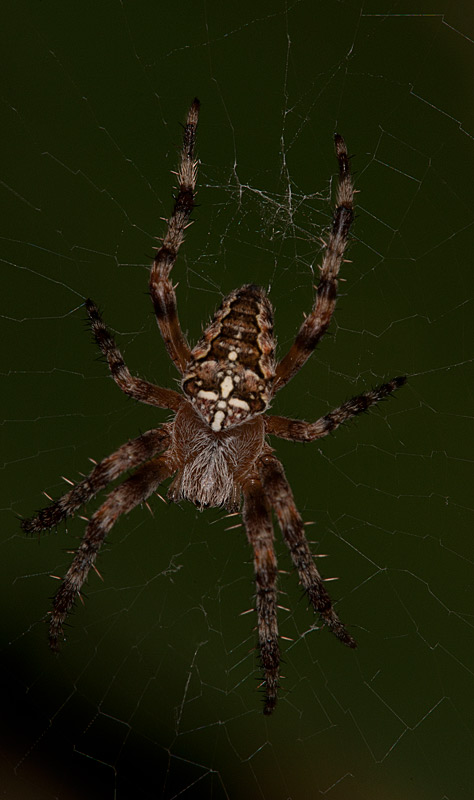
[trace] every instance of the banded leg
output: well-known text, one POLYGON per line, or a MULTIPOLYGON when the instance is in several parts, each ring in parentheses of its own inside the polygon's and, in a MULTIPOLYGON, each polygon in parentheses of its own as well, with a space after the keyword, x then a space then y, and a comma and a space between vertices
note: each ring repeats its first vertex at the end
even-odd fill
POLYGON ((331 230, 320 272, 320 278, 315 302, 312 311, 304 321, 290 350, 278 364, 276 370, 276 391, 280 390, 301 368, 312 353, 329 326, 334 311, 337 294, 337 279, 347 243, 349 232, 353 219, 353 187, 350 170, 349 159, 345 142, 341 135, 335 134, 335 150, 339 165, 339 180, 336 203, 331 230))
POLYGON ((105 538, 119 516, 127 513, 150 496, 171 471, 164 457, 160 456, 142 467, 132 476, 111 492, 104 503, 93 515, 88 525, 83 539, 76 552, 73 560, 53 601, 53 609, 51 613, 49 632, 49 641, 51 649, 58 650, 60 638, 63 634, 63 623, 71 610, 94 563, 105 538))
POLYGON ((258 624, 258 634, 260 658, 265 680, 265 698, 264 715, 271 714, 277 702, 277 692, 279 684, 279 668, 280 656, 278 640, 277 605, 277 563, 273 544, 274 540, 271 513, 260 481, 250 479, 244 487, 243 521, 246 529, 249 542, 253 548, 256 586, 256 605, 258 624))
POLYGON ((118 348, 103 321, 96 306, 92 300, 86 299, 85 304, 90 320, 93 333, 99 347, 106 358, 112 377, 122 391, 136 400, 148 404, 177 411, 183 401, 181 395, 171 389, 159 387, 147 381, 132 376, 129 371, 118 348))
POLYGON ((274 508, 278 518, 283 537, 290 551, 292 560, 298 572, 301 584, 306 592, 315 611, 319 613, 322 619, 336 637, 344 644, 352 648, 356 647, 356 642, 348 632, 333 608, 330 597, 324 586, 323 580, 316 567, 304 533, 304 526, 301 517, 296 508, 292 492, 280 463, 273 455, 264 455, 259 459, 258 467, 265 493, 274 508))
POLYGON ((361 395, 354 397, 318 420, 312 423, 298 420, 289 419, 285 417, 271 415, 265 416, 266 433, 294 441, 308 442, 325 436, 334 430, 340 425, 357 415, 366 411, 373 405, 384 399, 406 383, 406 377, 397 377, 386 383, 361 395))
POLYGON ((21 527, 27 533, 34 533, 55 527, 66 518, 74 514, 76 510, 87 503, 100 491, 124 472, 135 467, 152 458, 167 447, 169 437, 165 429, 153 429, 134 439, 129 441, 112 454, 101 461, 84 480, 79 482, 67 493, 51 505, 41 510, 35 517, 21 521, 21 527))
POLYGON ((183 374, 190 357, 190 349, 179 323, 175 291, 169 277, 170 272, 176 260, 179 248, 184 238, 184 233, 194 206, 194 199, 197 169, 197 162, 194 157, 194 150, 199 111, 199 101, 195 99, 190 108, 185 126, 178 178, 179 190, 172 214, 168 221, 168 228, 161 247, 156 254, 151 270, 149 287, 158 324, 168 352, 180 373, 183 374))

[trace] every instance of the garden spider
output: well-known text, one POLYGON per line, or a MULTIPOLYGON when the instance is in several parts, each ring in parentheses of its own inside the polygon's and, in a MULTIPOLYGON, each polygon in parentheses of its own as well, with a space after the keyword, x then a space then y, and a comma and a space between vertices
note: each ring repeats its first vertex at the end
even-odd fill
POLYGON ((178 176, 179 190, 162 244, 155 256, 150 275, 150 291, 159 328, 169 355, 181 375, 182 394, 132 376, 92 300, 85 301, 95 339, 119 388, 136 400, 175 412, 174 420, 131 440, 95 466, 91 473, 60 499, 20 524, 28 534, 57 526, 117 478, 132 469, 136 471, 113 490, 89 520, 84 536, 54 598, 49 627, 50 648, 57 651, 66 619, 81 591, 105 538, 117 519, 151 496, 163 481, 174 475, 167 497, 172 501, 188 499, 200 509, 222 505, 231 512, 239 510, 243 496, 243 520, 254 555, 258 641, 265 695, 264 714, 270 714, 276 706, 280 659, 277 618, 277 570, 272 523, 273 508, 302 585, 314 609, 339 640, 352 649, 357 645, 335 612, 304 535, 304 526, 282 467, 265 438, 269 435, 305 443, 327 435, 342 423, 374 405, 406 382, 401 376, 350 400, 313 423, 265 414, 273 397, 303 366, 328 328, 335 307, 338 275, 353 218, 353 188, 346 145, 341 135, 335 135, 335 148, 340 170, 335 211, 322 265, 317 293, 311 313, 306 317, 288 353, 276 362, 272 307, 263 288, 249 284, 228 294, 197 345, 191 350, 179 324, 174 287, 169 277, 193 209, 197 168, 194 149, 200 102, 196 98, 188 111, 178 176))

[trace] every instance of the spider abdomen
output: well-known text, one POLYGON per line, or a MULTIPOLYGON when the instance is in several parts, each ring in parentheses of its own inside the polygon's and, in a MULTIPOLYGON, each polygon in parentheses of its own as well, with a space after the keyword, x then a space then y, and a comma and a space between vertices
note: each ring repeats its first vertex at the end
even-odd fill
POLYGON ((275 341, 273 335, 273 311, 264 289, 254 285, 245 285, 227 296, 200 340, 193 350, 182 383, 183 390, 201 416, 215 433, 235 426, 265 411, 272 397, 275 372, 275 341))

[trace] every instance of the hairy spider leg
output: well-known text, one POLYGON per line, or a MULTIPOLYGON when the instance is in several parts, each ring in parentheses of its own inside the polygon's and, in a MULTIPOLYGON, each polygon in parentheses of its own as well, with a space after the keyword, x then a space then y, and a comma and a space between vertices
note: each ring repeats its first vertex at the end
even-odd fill
POLYGON ((184 131, 180 165, 178 175, 179 192, 176 198, 172 214, 168 221, 168 227, 161 246, 156 255, 151 269, 149 287, 156 317, 167 351, 179 371, 182 375, 190 358, 190 349, 179 323, 175 290, 169 278, 170 271, 175 263, 179 249, 184 239, 184 232, 188 224, 194 205, 197 170, 197 162, 194 156, 195 142, 200 103, 196 98, 190 107, 184 131))
POLYGON ((285 476, 283 468, 277 458, 272 455, 264 455, 259 459, 258 466, 264 490, 272 505, 275 510, 283 537, 289 549, 292 560, 298 572, 301 583, 314 609, 318 613, 334 635, 344 644, 352 648, 356 647, 356 642, 346 629, 333 608, 330 597, 324 586, 323 580, 315 565, 311 552, 304 533, 304 524, 295 504, 292 492, 285 476))
POLYGON ((96 558, 106 536, 119 517, 130 512, 134 507, 143 502, 154 492, 161 482, 171 474, 171 470, 164 456, 160 456, 138 469, 133 475, 110 493, 105 501, 91 518, 82 541, 77 549, 73 560, 53 600, 53 608, 50 619, 49 636, 50 647, 54 650, 58 650, 60 638, 63 634, 63 627, 66 617, 73 607, 91 568, 95 562, 96 558))
POLYGON ((327 435, 333 431, 342 424, 357 415, 366 411, 373 405, 383 400, 406 383, 406 377, 400 376, 360 395, 353 397, 334 410, 312 423, 274 415, 265 416, 266 433, 285 439, 297 442, 309 442, 327 435))
POLYGON ((253 549, 256 586, 256 607, 258 622, 258 631, 259 653, 265 681, 265 697, 264 714, 271 714, 276 704, 279 684, 279 670, 280 656, 278 640, 277 605, 277 563, 274 548, 274 539, 270 508, 260 481, 251 478, 243 487, 244 502, 243 509, 243 519, 249 542, 253 549))
POLYGON ((134 468, 153 457, 168 446, 169 438, 168 433, 163 429, 153 429, 132 440, 127 442, 110 455, 97 464, 90 474, 75 485, 73 489, 49 506, 41 509, 35 517, 21 521, 21 528, 28 533, 34 533, 57 526, 60 522, 74 514, 76 510, 87 503, 100 491, 126 471, 134 468))
POLYGON ((300 328, 293 345, 276 367, 276 391, 280 390, 303 366, 328 328, 334 311, 337 295, 337 279, 347 243, 350 229, 354 217, 353 206, 353 187, 350 170, 349 159, 345 142, 342 136, 335 134, 335 150, 339 165, 339 179, 336 203, 331 230, 321 268, 316 298, 312 311, 306 318, 300 328))

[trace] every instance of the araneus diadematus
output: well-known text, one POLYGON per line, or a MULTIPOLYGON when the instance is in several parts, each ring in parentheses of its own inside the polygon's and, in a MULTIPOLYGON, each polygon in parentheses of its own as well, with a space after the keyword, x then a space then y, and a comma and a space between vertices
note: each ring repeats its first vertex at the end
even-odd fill
POLYGON ((133 439, 95 466, 89 476, 75 485, 68 493, 30 519, 21 521, 23 530, 29 533, 55 527, 126 471, 136 471, 114 490, 91 518, 71 564, 53 600, 49 632, 50 647, 57 651, 66 618, 77 598, 107 534, 119 517, 147 499, 167 477, 175 476, 167 495, 171 501, 190 500, 200 509, 222 505, 230 511, 239 511, 243 495, 243 520, 254 555, 258 641, 265 691, 264 714, 270 714, 276 706, 280 657, 277 618, 277 570, 272 523, 273 508, 300 580, 314 609, 342 643, 352 648, 357 645, 335 612, 304 535, 304 526, 282 467, 265 438, 269 435, 300 442, 309 442, 327 435, 342 423, 369 408, 406 382, 401 376, 352 399, 313 423, 265 414, 273 397, 302 367, 327 329, 335 307, 338 275, 353 218, 353 188, 346 145, 341 135, 334 136, 339 173, 336 207, 320 273, 320 279, 313 308, 301 326, 289 352, 276 362, 272 307, 263 288, 248 283, 227 296, 197 345, 191 350, 179 324, 174 288, 169 277, 193 209, 197 168, 194 151, 199 105, 195 98, 188 113, 178 176, 179 190, 165 236, 152 264, 149 287, 159 328, 169 354, 182 377, 182 394, 132 376, 92 300, 85 301, 96 342, 107 360, 112 377, 122 391, 139 401, 175 412, 174 420, 133 439))

